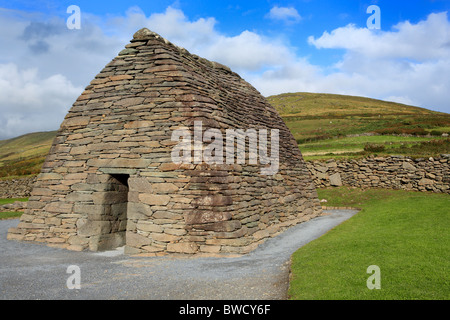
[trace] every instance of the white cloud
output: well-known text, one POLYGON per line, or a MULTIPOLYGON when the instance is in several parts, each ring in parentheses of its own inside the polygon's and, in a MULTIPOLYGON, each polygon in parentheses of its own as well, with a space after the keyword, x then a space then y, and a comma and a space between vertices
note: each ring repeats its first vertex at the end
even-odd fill
POLYGON ((36 68, 21 70, 13 63, 7 64, 0 64, 0 107, 1 111, 0 120, 0 136, 11 137, 19 135, 25 132, 41 131, 46 130, 54 130, 58 128, 61 121, 69 109, 71 104, 67 101, 74 101, 81 92, 83 88, 74 86, 65 76, 58 74, 53 75, 47 78, 40 78, 36 68))
POLYGON ((273 20, 278 20, 283 21, 286 23, 294 23, 299 22, 302 18, 296 9, 292 7, 283 7, 273 6, 267 16, 267 17, 273 20))
POLYGON ((86 16, 80 30, 68 30, 64 19, 55 17, 44 17, 39 14, 33 14, 10 10, 0 9, 0 34, 3 43, 8 44, 0 46, 0 139, 7 138, 34 131, 57 130, 65 115, 76 99, 93 78, 124 46, 123 42, 115 36, 111 37, 106 36, 99 26, 95 25, 93 20, 86 16))
POLYGON ((416 24, 412 24, 408 21, 400 23, 393 27, 393 31, 383 31, 375 32, 366 28, 357 28, 351 24, 334 30, 330 33, 324 32, 320 38, 316 39, 312 36, 308 38, 308 42, 319 49, 324 48, 333 48, 344 49, 361 54, 368 58, 391 58, 412 59, 418 61, 423 61, 448 57, 450 46, 450 24, 447 17, 447 12, 435 14, 430 14, 427 19, 416 24))
POLYGON ((402 22, 393 27, 393 31, 372 31, 365 28, 357 28, 353 25, 335 29, 331 33, 325 32, 320 38, 309 37, 309 43, 319 49, 344 49, 346 53, 336 66, 340 72, 323 78, 322 83, 318 83, 318 90, 328 90, 332 88, 337 92, 346 92, 350 88, 355 94, 362 95, 416 105, 442 111, 450 112, 450 106, 448 102, 450 97, 450 79, 448 75, 450 71, 450 24, 446 12, 428 15, 427 19, 414 24, 407 22, 402 22))
POLYGON ((238 72, 257 71, 268 66, 272 66, 281 64, 292 56, 291 50, 280 41, 272 38, 267 38, 254 32, 246 30, 235 36, 226 36, 218 32, 215 28, 217 21, 213 18, 200 18, 191 22, 182 10, 170 7, 166 9, 164 13, 154 13, 147 17, 143 11, 136 6, 128 10, 125 16, 112 19, 111 23, 122 29, 126 26, 134 26, 130 30, 130 34, 141 28, 146 27, 159 34, 173 43, 205 58, 223 63, 238 72))
POLYGON ((244 72, 253 71, 258 71, 266 67, 272 67, 278 65, 282 65, 286 59, 293 58, 293 55, 287 47, 273 39, 268 39, 253 32, 245 31, 236 36, 232 37, 219 36, 205 51, 205 55, 209 58, 220 62, 226 65, 232 66, 235 70, 239 70, 244 72))

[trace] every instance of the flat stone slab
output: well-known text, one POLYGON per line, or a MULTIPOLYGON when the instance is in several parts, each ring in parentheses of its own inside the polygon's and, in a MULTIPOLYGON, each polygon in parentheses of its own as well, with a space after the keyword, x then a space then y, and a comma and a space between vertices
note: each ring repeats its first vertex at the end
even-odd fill
POLYGON ((32 243, 5 240, 8 228, 18 226, 18 219, 0 221, 0 299, 24 300, 37 299, 49 300, 54 299, 98 299, 105 300, 109 299, 196 300, 230 299, 235 300, 271 300, 286 299, 288 284, 290 256, 300 247, 317 238, 357 213, 353 210, 328 210, 324 215, 292 227, 274 238, 270 238, 251 253, 237 257, 207 257, 177 258, 168 256, 162 257, 131 257, 123 254, 121 248, 112 251, 100 252, 74 252, 32 243), (81 289, 68 289, 66 283, 71 274, 67 272, 67 268, 72 265, 79 266, 81 273, 81 289))

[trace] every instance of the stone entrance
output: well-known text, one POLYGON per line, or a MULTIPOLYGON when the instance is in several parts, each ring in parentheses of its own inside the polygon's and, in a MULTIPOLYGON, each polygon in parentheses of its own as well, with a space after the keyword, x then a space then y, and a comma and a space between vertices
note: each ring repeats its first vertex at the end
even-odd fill
POLYGON ((127 213, 129 186, 128 185, 129 174, 112 174, 106 176, 106 180, 104 184, 99 184, 99 189, 102 189, 93 200, 94 204, 88 214, 86 223, 79 228, 78 236, 83 237, 89 237, 89 250, 96 251, 109 250, 126 245, 127 213))

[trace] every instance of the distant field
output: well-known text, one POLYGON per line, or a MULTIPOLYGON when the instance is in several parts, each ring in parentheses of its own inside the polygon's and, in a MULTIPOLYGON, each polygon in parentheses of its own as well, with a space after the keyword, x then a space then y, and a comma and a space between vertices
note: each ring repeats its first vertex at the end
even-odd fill
POLYGON ((364 151, 364 147, 368 143, 383 145, 384 149, 379 155, 399 154, 416 157, 429 156, 434 156, 444 153, 450 153, 449 140, 442 137, 442 133, 450 133, 450 114, 442 113, 412 106, 361 97, 327 94, 305 93, 289 93, 268 97, 268 101, 275 106, 296 140, 306 160, 362 157, 376 153, 364 151), (373 132, 381 136, 362 136, 354 138, 346 137, 350 135, 359 135, 373 132), (437 140, 443 140, 438 143, 432 142, 437 140), (413 135, 404 137, 400 135, 413 135))
POLYGON ((366 133, 372 132, 382 134, 405 134, 426 135, 432 132, 440 135, 450 132, 443 124, 450 123, 450 115, 424 115, 413 117, 410 115, 399 115, 366 117, 354 116, 343 116, 335 117, 331 115, 325 115, 318 118, 286 117, 282 115, 283 120, 291 131, 298 143, 303 143, 323 139, 327 139, 335 137, 366 133))
POLYGON ((314 160, 318 159, 329 158, 330 154, 335 158, 348 158, 361 157, 376 153, 378 155, 408 155, 417 157, 430 156, 437 156, 443 153, 450 153, 450 142, 448 138, 437 137, 433 137, 433 141, 438 141, 442 143, 434 151, 427 147, 431 138, 423 137, 407 137, 382 135, 380 136, 368 136, 350 137, 330 139, 307 143, 298 145, 305 159, 314 160), (385 150, 377 152, 365 152, 364 147, 369 143, 384 146, 385 150))
POLYGON ((49 132, 41 132, 28 134, 12 139, 0 141, 0 177, 6 177, 30 175, 39 173, 41 167, 49 151, 54 138, 56 134, 56 130, 49 132))
POLYGON ((390 115, 394 114, 399 115, 405 114, 412 115, 425 115, 434 114, 435 112, 422 108, 396 103, 362 97, 344 95, 298 92, 300 93, 287 93, 268 97, 267 100, 276 107, 279 113, 287 117, 332 115, 337 116, 343 115, 366 116, 390 115))
POLYGON ((384 134, 413 134, 424 135, 434 131, 450 132, 450 114, 438 112, 412 106, 361 97, 330 94, 306 93, 290 93, 267 97, 268 101, 276 108, 299 143, 303 143, 312 140, 331 138, 338 136, 345 136, 351 134, 359 134, 369 132, 376 132, 384 134))

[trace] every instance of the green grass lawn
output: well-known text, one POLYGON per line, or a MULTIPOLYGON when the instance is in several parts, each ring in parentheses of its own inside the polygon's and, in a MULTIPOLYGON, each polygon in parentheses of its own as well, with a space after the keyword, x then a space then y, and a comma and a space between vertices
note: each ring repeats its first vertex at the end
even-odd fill
POLYGON ((450 217, 449 213, 450 195, 374 189, 365 191, 343 187, 343 188, 318 190, 319 198, 328 200, 327 206, 351 206, 363 208, 359 213, 320 238, 299 249, 292 257, 292 278, 290 284, 289 295, 291 299, 364 300, 375 299, 379 300, 450 299, 450 217), (380 268, 381 278, 381 289, 368 290, 366 282, 371 274, 365 272, 370 265, 376 265, 380 268))
POLYGON ((24 213, 22 212, 0 212, 0 220, 16 218, 18 218, 24 213))
POLYGON ((27 202, 28 200, 28 198, 7 198, 5 199, 0 199, 0 205, 2 205, 16 202, 17 201, 27 202))
MULTIPOLYGON (((20 217, 23 213, 24 212, 0 212, 0 220, 5 219, 16 218, 20 217)), ((21 201, 25 202, 28 201, 28 198, 10 198, 6 199, 0 199, 0 205, 16 202, 14 201, 21 201)))

